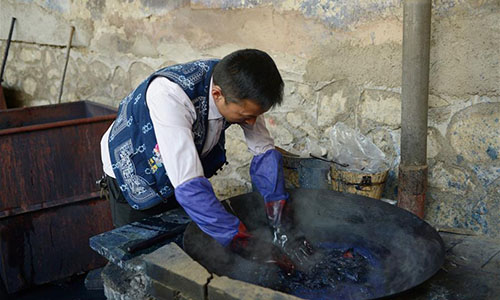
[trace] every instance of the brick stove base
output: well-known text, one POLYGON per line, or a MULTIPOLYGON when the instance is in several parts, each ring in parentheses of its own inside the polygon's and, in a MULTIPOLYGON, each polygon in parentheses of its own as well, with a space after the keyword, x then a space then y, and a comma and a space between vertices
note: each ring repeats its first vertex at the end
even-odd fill
POLYGON ((299 298, 269 289, 225 277, 220 277, 207 271, 204 267, 187 255, 179 245, 182 245, 182 234, 175 235, 152 247, 131 253, 127 248, 133 244, 187 225, 190 221, 189 217, 181 210, 173 210, 160 215, 126 225, 90 238, 90 247, 105 257, 109 262, 102 272, 105 295, 109 300, 188 300, 246 300, 263 299, 284 300, 299 299, 299 298))
POLYGON ((243 300, 265 299, 282 300, 295 300, 299 298, 266 288, 209 273, 205 268, 192 259, 175 243, 170 243, 147 255, 142 255, 124 263, 122 268, 114 264, 110 263, 105 267, 102 273, 106 298, 112 300, 137 300, 141 299, 150 300, 243 300))

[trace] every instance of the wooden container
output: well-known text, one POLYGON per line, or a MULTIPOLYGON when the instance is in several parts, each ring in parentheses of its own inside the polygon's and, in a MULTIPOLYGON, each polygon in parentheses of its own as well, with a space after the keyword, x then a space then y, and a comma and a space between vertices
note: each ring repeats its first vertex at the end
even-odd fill
POLYGON ((388 170, 381 172, 372 174, 366 173, 359 173, 340 169, 333 165, 331 167, 332 189, 336 191, 361 195, 377 199, 380 199, 384 188, 388 173, 388 170))
POLYGON ((97 234, 112 229, 112 225, 109 203, 100 197, 99 188, 95 183, 103 174, 100 156, 100 139, 116 116, 116 109, 88 101, 80 101, 62 104, 1 110, 0 115, 0 263, 0 274, 8 292, 12 293, 33 285, 41 284, 93 269, 105 264, 105 260, 89 248, 87 239, 97 234))

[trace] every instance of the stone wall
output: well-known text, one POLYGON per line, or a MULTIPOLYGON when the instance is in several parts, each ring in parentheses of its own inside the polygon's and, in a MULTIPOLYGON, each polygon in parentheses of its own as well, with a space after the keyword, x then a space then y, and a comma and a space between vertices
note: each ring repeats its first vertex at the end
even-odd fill
MULTIPOLYGON (((395 199, 397 191, 397 167, 399 151, 400 121, 402 18, 402 0, 371 1, 324 0, 289 1, 183 0, 168 1, 150 0, 93 0, 89 1, 53 0, 0 0, 0 49, 3 54, 11 16, 18 17, 3 82, 11 106, 26 106, 56 103, 65 59, 65 48, 71 25, 76 28, 64 89, 63 102, 88 99, 114 106, 148 74, 163 66, 199 58, 221 57, 236 49, 250 47, 265 50, 276 60, 286 84, 285 104, 266 114, 268 126, 278 145, 295 153, 306 154, 311 150, 327 152, 330 146, 328 134, 334 123, 341 121, 367 135, 394 161, 383 197, 395 199)), ((433 0, 428 141, 429 188, 425 219, 434 224, 465 228, 496 237, 500 237, 500 123, 500 2, 496 0, 433 0)), ((250 190, 248 170, 251 157, 246 148, 241 130, 235 127, 229 130, 228 140, 229 165, 212 181, 219 196, 224 198, 250 190)))

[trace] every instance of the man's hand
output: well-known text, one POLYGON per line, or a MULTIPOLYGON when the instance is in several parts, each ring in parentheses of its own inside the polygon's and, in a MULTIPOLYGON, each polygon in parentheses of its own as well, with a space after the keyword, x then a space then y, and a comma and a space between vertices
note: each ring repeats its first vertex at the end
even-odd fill
POLYGON ((314 250, 312 246, 302 234, 295 232, 287 232, 281 227, 276 227, 273 231, 273 244, 281 248, 290 258, 294 262, 300 266, 308 266, 310 262, 310 256, 314 254, 314 250))
POLYGON ((273 235, 273 244, 277 246, 297 265, 304 268, 308 268, 311 264, 310 259, 314 252, 312 245, 307 240, 302 233, 293 226, 293 215, 290 206, 286 205, 286 200, 282 200, 266 203, 266 212, 269 224, 271 227, 273 235))
POLYGON ((281 268, 284 271, 290 274, 295 271, 295 266, 294 264, 283 251, 272 243, 267 242, 249 233, 243 223, 240 223, 238 232, 229 245, 230 250, 238 254, 244 258, 250 260, 260 263, 270 264, 269 263, 275 264, 281 268))

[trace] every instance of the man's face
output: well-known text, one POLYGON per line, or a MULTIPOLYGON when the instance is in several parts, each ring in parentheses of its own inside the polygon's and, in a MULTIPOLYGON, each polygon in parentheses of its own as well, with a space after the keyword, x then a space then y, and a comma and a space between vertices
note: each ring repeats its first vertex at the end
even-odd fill
POLYGON ((244 99, 237 103, 226 101, 226 98, 219 92, 213 93, 215 103, 218 109, 221 114, 228 122, 242 124, 247 124, 251 125, 255 124, 257 117, 265 112, 261 107, 252 100, 248 99, 244 99))

